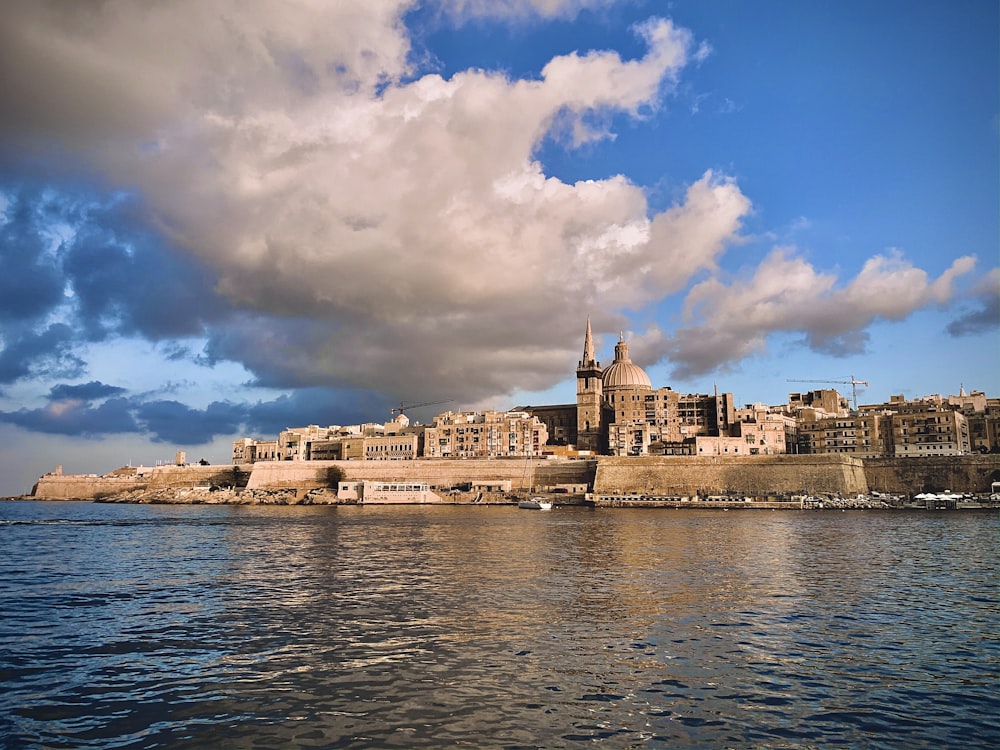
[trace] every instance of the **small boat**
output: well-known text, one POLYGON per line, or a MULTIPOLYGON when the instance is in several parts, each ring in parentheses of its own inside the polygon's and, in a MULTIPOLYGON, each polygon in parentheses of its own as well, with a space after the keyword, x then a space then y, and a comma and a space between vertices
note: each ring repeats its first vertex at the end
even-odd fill
POLYGON ((550 510, 552 507, 552 502, 542 500, 541 498, 536 497, 528 499, 523 499, 518 501, 518 508, 534 510, 550 510))

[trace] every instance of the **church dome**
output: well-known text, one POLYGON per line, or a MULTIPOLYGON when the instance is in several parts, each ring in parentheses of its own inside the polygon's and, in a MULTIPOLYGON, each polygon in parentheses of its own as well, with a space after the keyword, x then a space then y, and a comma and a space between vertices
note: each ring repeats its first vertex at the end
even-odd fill
POLYGON ((652 389, 650 379, 643 369, 631 361, 628 354, 628 347, 621 336, 615 348, 615 358, 613 362, 603 373, 603 389, 605 393, 623 389, 632 389, 636 388, 648 390, 652 389))

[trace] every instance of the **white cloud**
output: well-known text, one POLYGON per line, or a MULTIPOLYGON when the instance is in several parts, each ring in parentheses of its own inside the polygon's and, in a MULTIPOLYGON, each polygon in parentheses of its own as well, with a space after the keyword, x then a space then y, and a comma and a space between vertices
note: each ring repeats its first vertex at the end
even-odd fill
POLYGON ((546 18, 571 17, 584 9, 597 9, 613 4, 616 0, 443 0, 442 5, 458 16, 523 19, 535 16, 546 18))
MULTIPOLYGON (((241 362, 271 385, 325 384, 369 387, 424 398, 480 399, 512 389, 540 390, 565 377, 578 355, 581 322, 589 312, 607 324, 624 308, 639 309, 684 289, 700 274, 716 274, 719 258, 739 236, 752 204, 731 178, 708 170, 672 207, 651 216, 644 191, 621 174, 569 184, 546 174, 535 155, 544 138, 558 129, 578 142, 614 136, 600 125, 611 112, 640 117, 660 106, 688 63, 704 60, 711 49, 668 20, 653 19, 635 28, 648 47, 643 58, 624 60, 614 51, 579 51, 549 59, 538 79, 513 79, 502 73, 468 70, 446 78, 411 70, 404 15, 413 2, 295 0, 285 4, 181 1, 153 5, 117 0, 72 3, 13 1, 0 28, 0 97, 7 103, 0 130, 14 150, 58 142, 111 181, 140 191, 154 221, 180 246, 219 273, 219 290, 244 313, 209 333, 211 354, 241 362)), ((771 331, 802 330, 815 348, 859 345, 850 338, 876 318, 897 319, 924 305, 948 301, 954 277, 967 272, 972 260, 962 259, 934 282, 896 254, 876 256, 846 288, 785 251, 776 251, 748 279, 728 286, 712 275, 689 291, 686 324, 669 343, 652 330, 636 350, 649 357, 668 350, 681 371, 702 372, 762 350, 771 331)), ((602 3, 564 0, 453 1, 441 7, 460 16, 567 16, 602 3)))
MULTIPOLYGON (((395 391, 448 391, 469 399, 511 389, 544 387, 562 376, 574 358, 581 322, 589 310, 639 306, 681 288, 693 272, 712 266, 750 206, 732 181, 709 173, 689 188, 685 201, 650 219, 644 193, 622 176, 569 184, 546 175, 532 155, 551 128, 607 111, 633 113, 657 105, 693 54, 691 34, 658 18, 636 27, 649 49, 643 58, 625 61, 614 51, 577 52, 550 59, 538 80, 512 80, 502 74, 476 71, 404 81, 408 41, 399 19, 407 4, 365 2, 299 3, 294 6, 180 3, 147 7, 113 1, 104 6, 107 19, 66 10, 50 15, 19 3, 12 26, 31 31, 41 59, 55 56, 53 80, 61 87, 94 88, 100 70, 122 122, 108 122, 100 109, 78 108, 77 119, 93 118, 86 155, 118 181, 140 186, 157 220, 180 245, 220 273, 219 290, 249 314, 213 336, 214 353, 244 361, 263 377, 291 383, 363 384, 395 391), (294 316, 294 325, 273 316, 294 316)), ((531 6, 543 15, 572 11, 578 3, 538 3, 531 6)), ((61 127, 42 106, 30 114, 52 134, 61 127)), ((40 90, 43 102, 59 97, 56 90, 40 90)), ((529 6, 511 2, 509 12, 529 6)))
POLYGON ((668 353, 679 376, 706 373, 765 350, 768 336, 780 332, 802 332, 811 348, 839 355, 863 351, 868 339, 863 330, 875 320, 899 320, 926 306, 948 303, 952 295, 954 279, 972 270, 976 260, 968 255, 957 259, 938 278, 931 281, 925 271, 911 265, 897 250, 869 259, 855 278, 840 287, 834 274, 822 273, 787 248, 777 248, 759 265, 750 278, 727 284, 715 277, 693 286, 685 301, 685 325, 659 348, 668 353))

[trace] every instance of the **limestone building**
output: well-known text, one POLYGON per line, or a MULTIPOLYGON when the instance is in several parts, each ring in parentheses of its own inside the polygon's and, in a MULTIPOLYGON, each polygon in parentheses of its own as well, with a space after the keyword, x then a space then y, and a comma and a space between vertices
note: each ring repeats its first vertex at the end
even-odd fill
POLYGON ((865 457, 946 456, 977 452, 1000 452, 1000 400, 976 391, 946 398, 933 396, 910 402, 896 395, 888 403, 850 408, 850 402, 832 388, 790 394, 786 405, 767 407, 756 403, 737 410, 731 393, 681 394, 668 387, 654 388, 647 373, 630 359, 628 344, 621 333, 614 349, 614 359, 605 369, 597 359, 591 324, 588 318, 581 357, 576 368, 576 403, 517 407, 510 411, 446 412, 437 416, 430 426, 412 425, 403 413, 385 424, 288 428, 274 440, 239 439, 233 443, 232 462, 335 460, 389 461, 422 458, 482 458, 552 454, 633 456, 656 455, 764 455, 785 453, 842 454, 865 457))
POLYGON ((881 410, 886 417, 888 431, 891 437, 888 455, 896 457, 921 456, 950 456, 970 453, 972 448, 967 417, 953 405, 936 396, 907 402, 902 396, 893 396, 881 410))
POLYGON ((539 419, 524 411, 501 412, 495 411, 454 413, 449 411, 436 417, 432 425, 428 426, 424 433, 424 456, 428 458, 479 458, 541 455, 548 438, 547 426, 539 419))
POLYGON ((802 412, 798 427, 798 453, 827 454, 833 453, 848 454, 860 457, 872 457, 885 455, 884 423, 876 413, 858 413, 835 416, 818 416, 815 410, 807 409, 802 412))
POLYGON ((668 387, 654 389, 646 372, 630 359, 628 345, 621 334, 615 348, 614 361, 605 369, 596 358, 591 324, 588 319, 582 357, 577 366, 577 404, 523 408, 547 424, 551 443, 561 445, 574 443, 581 453, 635 456, 654 454, 696 455, 698 451, 695 441, 697 437, 728 438, 735 421, 733 394, 679 394, 668 387))

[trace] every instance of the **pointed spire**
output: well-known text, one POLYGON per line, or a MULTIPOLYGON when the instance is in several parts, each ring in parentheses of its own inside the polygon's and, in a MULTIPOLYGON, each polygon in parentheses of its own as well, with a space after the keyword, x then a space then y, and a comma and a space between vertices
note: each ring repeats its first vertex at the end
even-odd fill
POLYGON ((595 356, 590 319, 588 315, 583 358, 582 362, 585 366, 595 361, 595 356))

